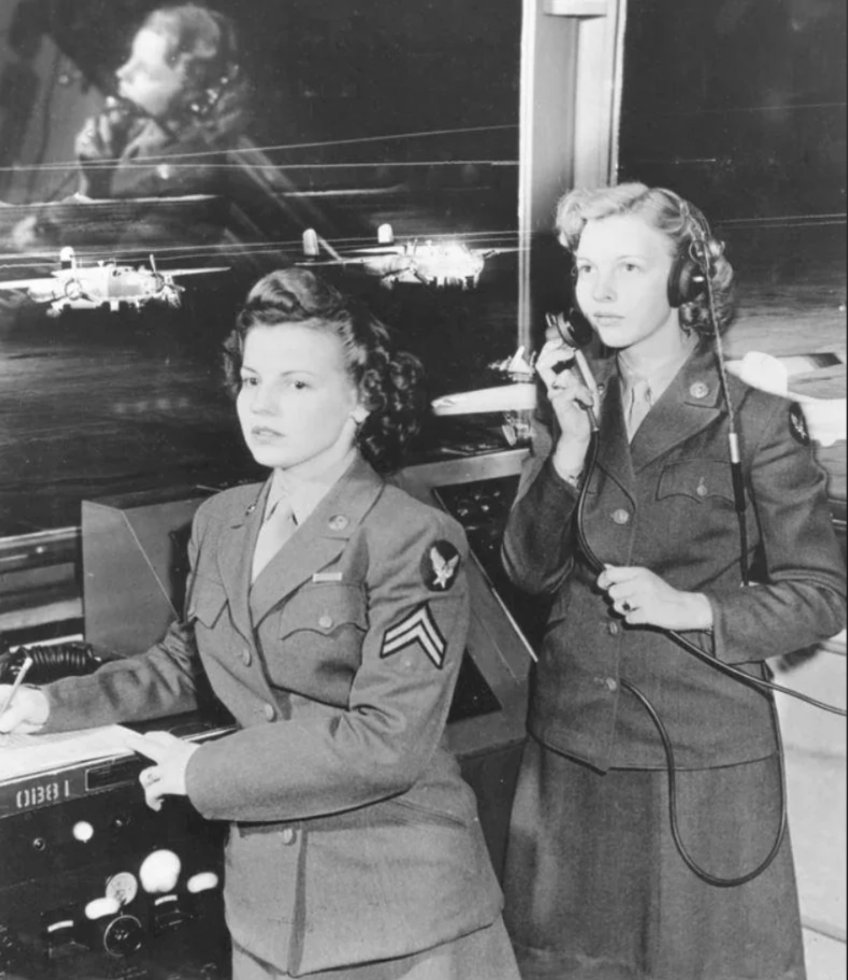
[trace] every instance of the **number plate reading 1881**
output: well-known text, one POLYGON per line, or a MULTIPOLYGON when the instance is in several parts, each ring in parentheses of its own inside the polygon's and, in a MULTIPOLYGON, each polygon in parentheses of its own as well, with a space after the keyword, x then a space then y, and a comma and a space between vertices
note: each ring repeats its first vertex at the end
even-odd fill
POLYGON ((0 784, 0 819, 44 807, 58 804, 85 795, 85 770, 81 767, 57 773, 43 773, 35 776, 0 784))

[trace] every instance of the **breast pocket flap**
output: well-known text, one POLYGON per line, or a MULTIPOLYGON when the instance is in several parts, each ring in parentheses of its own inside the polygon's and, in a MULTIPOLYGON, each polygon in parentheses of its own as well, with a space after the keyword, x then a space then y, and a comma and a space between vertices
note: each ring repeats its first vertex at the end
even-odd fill
POLYGON ((731 470, 729 460, 712 460, 690 459, 676 461, 667 465, 660 476, 657 493, 658 500, 680 495, 705 503, 711 498, 719 498, 733 503, 733 491, 731 470))
POLYGON ((304 587, 289 598, 281 610, 278 636, 282 638, 297 631, 305 630, 324 635, 329 635, 346 626, 353 626, 365 632, 368 622, 364 595, 359 588, 335 584, 323 584, 304 587))

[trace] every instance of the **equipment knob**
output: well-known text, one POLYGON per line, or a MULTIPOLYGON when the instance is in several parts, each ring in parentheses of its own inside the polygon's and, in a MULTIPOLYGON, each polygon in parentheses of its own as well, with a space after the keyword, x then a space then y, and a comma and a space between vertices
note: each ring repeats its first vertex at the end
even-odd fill
POLYGON ((85 843, 91 840, 94 835, 94 829, 90 822, 86 821, 79 821, 72 827, 72 836, 78 841, 85 843))
POLYGON ((149 894, 170 892, 175 889, 181 868, 181 861, 175 853, 169 850, 164 849, 151 852, 144 860, 139 870, 139 879, 144 890, 149 894))
POLYGON ((126 957, 138 951, 143 944, 144 936, 143 930, 140 920, 131 915, 123 914, 118 916, 109 923, 103 934, 103 946, 107 953, 116 957, 126 957))
POLYGON ((214 872, 209 871, 198 873, 189 878, 186 884, 187 892, 195 894, 216 888, 219 882, 219 876, 214 872))
POLYGON ((86 919, 93 920, 99 919, 107 915, 112 916, 119 912, 120 907, 119 903, 114 897, 102 897, 93 900, 86 904, 85 909, 86 919))

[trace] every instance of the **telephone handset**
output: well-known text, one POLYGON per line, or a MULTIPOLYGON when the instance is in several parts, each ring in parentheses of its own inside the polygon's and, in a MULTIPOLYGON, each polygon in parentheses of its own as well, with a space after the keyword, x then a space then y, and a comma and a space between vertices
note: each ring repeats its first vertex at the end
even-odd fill
MULTIPOLYGON (((575 330, 571 322, 561 314, 548 314, 546 318, 549 327, 555 327, 562 341, 571 351, 571 358, 563 361, 560 370, 570 367, 572 359, 576 366, 583 382, 592 394, 594 403, 599 405, 599 390, 591 371, 587 360, 580 347, 592 337, 581 337, 579 331, 575 330)), ((589 417, 593 433, 598 431, 598 421, 597 416, 592 406, 586 406, 586 411, 589 417)))

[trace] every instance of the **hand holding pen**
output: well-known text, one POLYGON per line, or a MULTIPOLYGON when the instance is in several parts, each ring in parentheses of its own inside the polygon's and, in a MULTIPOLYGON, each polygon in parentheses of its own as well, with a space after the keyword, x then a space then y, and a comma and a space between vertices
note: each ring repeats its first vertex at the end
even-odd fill
POLYGON ((39 689, 22 687, 26 675, 33 663, 31 658, 26 657, 12 685, 0 685, 0 733, 4 734, 9 733, 24 734, 38 731, 47 720, 49 709, 47 698, 39 689))

